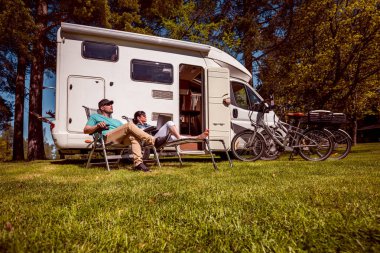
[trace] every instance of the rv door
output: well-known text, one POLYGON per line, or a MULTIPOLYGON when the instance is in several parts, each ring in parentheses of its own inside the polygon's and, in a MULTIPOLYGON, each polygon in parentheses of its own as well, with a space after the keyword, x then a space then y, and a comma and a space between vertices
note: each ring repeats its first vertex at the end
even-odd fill
POLYGON ((105 92, 105 82, 103 78, 95 77, 73 76, 68 76, 68 84, 67 117, 67 131, 72 132, 83 133, 83 129, 87 121, 87 119, 84 108, 81 106, 86 106, 92 108, 96 108, 99 101, 104 98, 105 92))
MULTIPOLYGON (((228 149, 230 145, 231 121, 230 114, 230 110, 227 105, 223 104, 223 100, 230 97, 230 91, 229 70, 226 68, 209 68, 207 71, 208 79, 207 85, 208 103, 208 126, 210 133, 209 140, 219 139, 223 139, 228 149)), ((220 142, 216 142, 210 141, 211 149, 224 149, 220 142)))

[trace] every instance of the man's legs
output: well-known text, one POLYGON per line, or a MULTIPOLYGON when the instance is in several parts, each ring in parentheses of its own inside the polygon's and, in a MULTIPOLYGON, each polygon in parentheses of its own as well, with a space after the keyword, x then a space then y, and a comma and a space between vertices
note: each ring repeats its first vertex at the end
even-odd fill
POLYGON ((134 167, 136 167, 143 162, 142 156, 142 152, 140 143, 138 142, 134 136, 130 135, 129 134, 129 138, 125 138, 124 144, 126 145, 131 144, 131 147, 133 158, 134 167))
POLYGON ((118 144, 122 143, 126 145, 131 144, 131 147, 133 156, 134 166, 138 166, 139 164, 143 162, 142 157, 141 147, 139 141, 143 141, 150 145, 154 145, 154 138, 140 129, 133 123, 127 123, 107 133, 106 138, 107 143, 113 143, 118 144))

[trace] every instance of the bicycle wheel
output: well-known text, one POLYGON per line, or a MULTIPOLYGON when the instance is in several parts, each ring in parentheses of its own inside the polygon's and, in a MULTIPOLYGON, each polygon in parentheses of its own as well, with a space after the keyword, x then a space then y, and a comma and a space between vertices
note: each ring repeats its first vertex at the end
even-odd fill
POLYGON ((297 145, 300 156, 304 159, 310 161, 321 161, 325 160, 329 157, 332 152, 334 143, 332 135, 328 132, 323 130, 317 129, 309 129, 304 132, 300 137, 297 145))
MULTIPOLYGON (((275 141, 264 131, 263 130, 262 134, 264 138, 266 143, 266 147, 260 159, 269 161, 270 160, 274 160, 278 158, 281 155, 282 151, 277 145, 275 141)), ((275 133, 278 138, 281 139, 282 137, 280 133, 275 133)))
POLYGON ((251 130, 245 130, 235 135, 231 142, 232 148, 232 152, 234 156, 238 159, 242 161, 255 161, 259 159, 263 153, 266 146, 264 137, 259 133, 255 132, 251 130))
POLYGON ((348 133, 341 129, 329 129, 329 131, 333 134, 334 140, 334 144, 332 153, 330 156, 331 159, 335 159, 337 160, 345 158, 349 153, 351 149, 352 144, 352 140, 348 133))

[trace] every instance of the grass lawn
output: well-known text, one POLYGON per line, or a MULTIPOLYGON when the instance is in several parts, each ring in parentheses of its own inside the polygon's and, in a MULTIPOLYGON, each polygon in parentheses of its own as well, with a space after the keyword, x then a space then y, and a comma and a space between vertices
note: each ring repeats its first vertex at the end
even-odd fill
POLYGON ((99 251, 106 252, 110 251, 201 252, 291 252, 295 251, 336 252, 380 252, 380 143, 357 145, 346 159, 339 161, 307 162, 298 157, 291 162, 285 156, 276 161, 259 161, 250 163, 234 161, 234 167, 230 169, 227 162, 218 162, 219 171, 215 172, 211 162, 205 161, 199 162, 185 161, 185 166, 179 167, 177 162, 164 162, 162 168, 153 167, 153 173, 134 172, 124 168, 109 172, 102 168, 85 169, 82 164, 67 164, 50 161, 40 161, 28 163, 0 163, 0 252, 72 251, 79 252, 99 251))

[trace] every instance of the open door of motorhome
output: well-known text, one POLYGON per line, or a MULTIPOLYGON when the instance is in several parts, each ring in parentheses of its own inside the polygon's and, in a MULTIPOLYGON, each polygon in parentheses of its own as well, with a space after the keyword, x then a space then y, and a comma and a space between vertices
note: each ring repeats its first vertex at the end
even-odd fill
MULTIPOLYGON (((209 140, 218 139, 223 139, 228 149, 230 145, 231 121, 230 114, 230 110, 227 105, 223 104, 223 100, 230 97, 230 91, 229 70, 226 68, 209 68, 207 71, 208 79, 207 77, 208 115, 208 126, 210 133, 209 140)), ((211 140, 210 144, 212 149, 223 149, 222 143, 218 142, 212 142, 211 140)))
POLYGON ((74 76, 68 76, 68 91, 67 104, 68 108, 67 119, 67 130, 71 132, 75 132, 82 133, 87 120, 85 112, 82 106, 86 106, 92 108, 97 108, 97 102, 104 98, 105 92, 105 82, 103 78, 94 77, 74 76))

